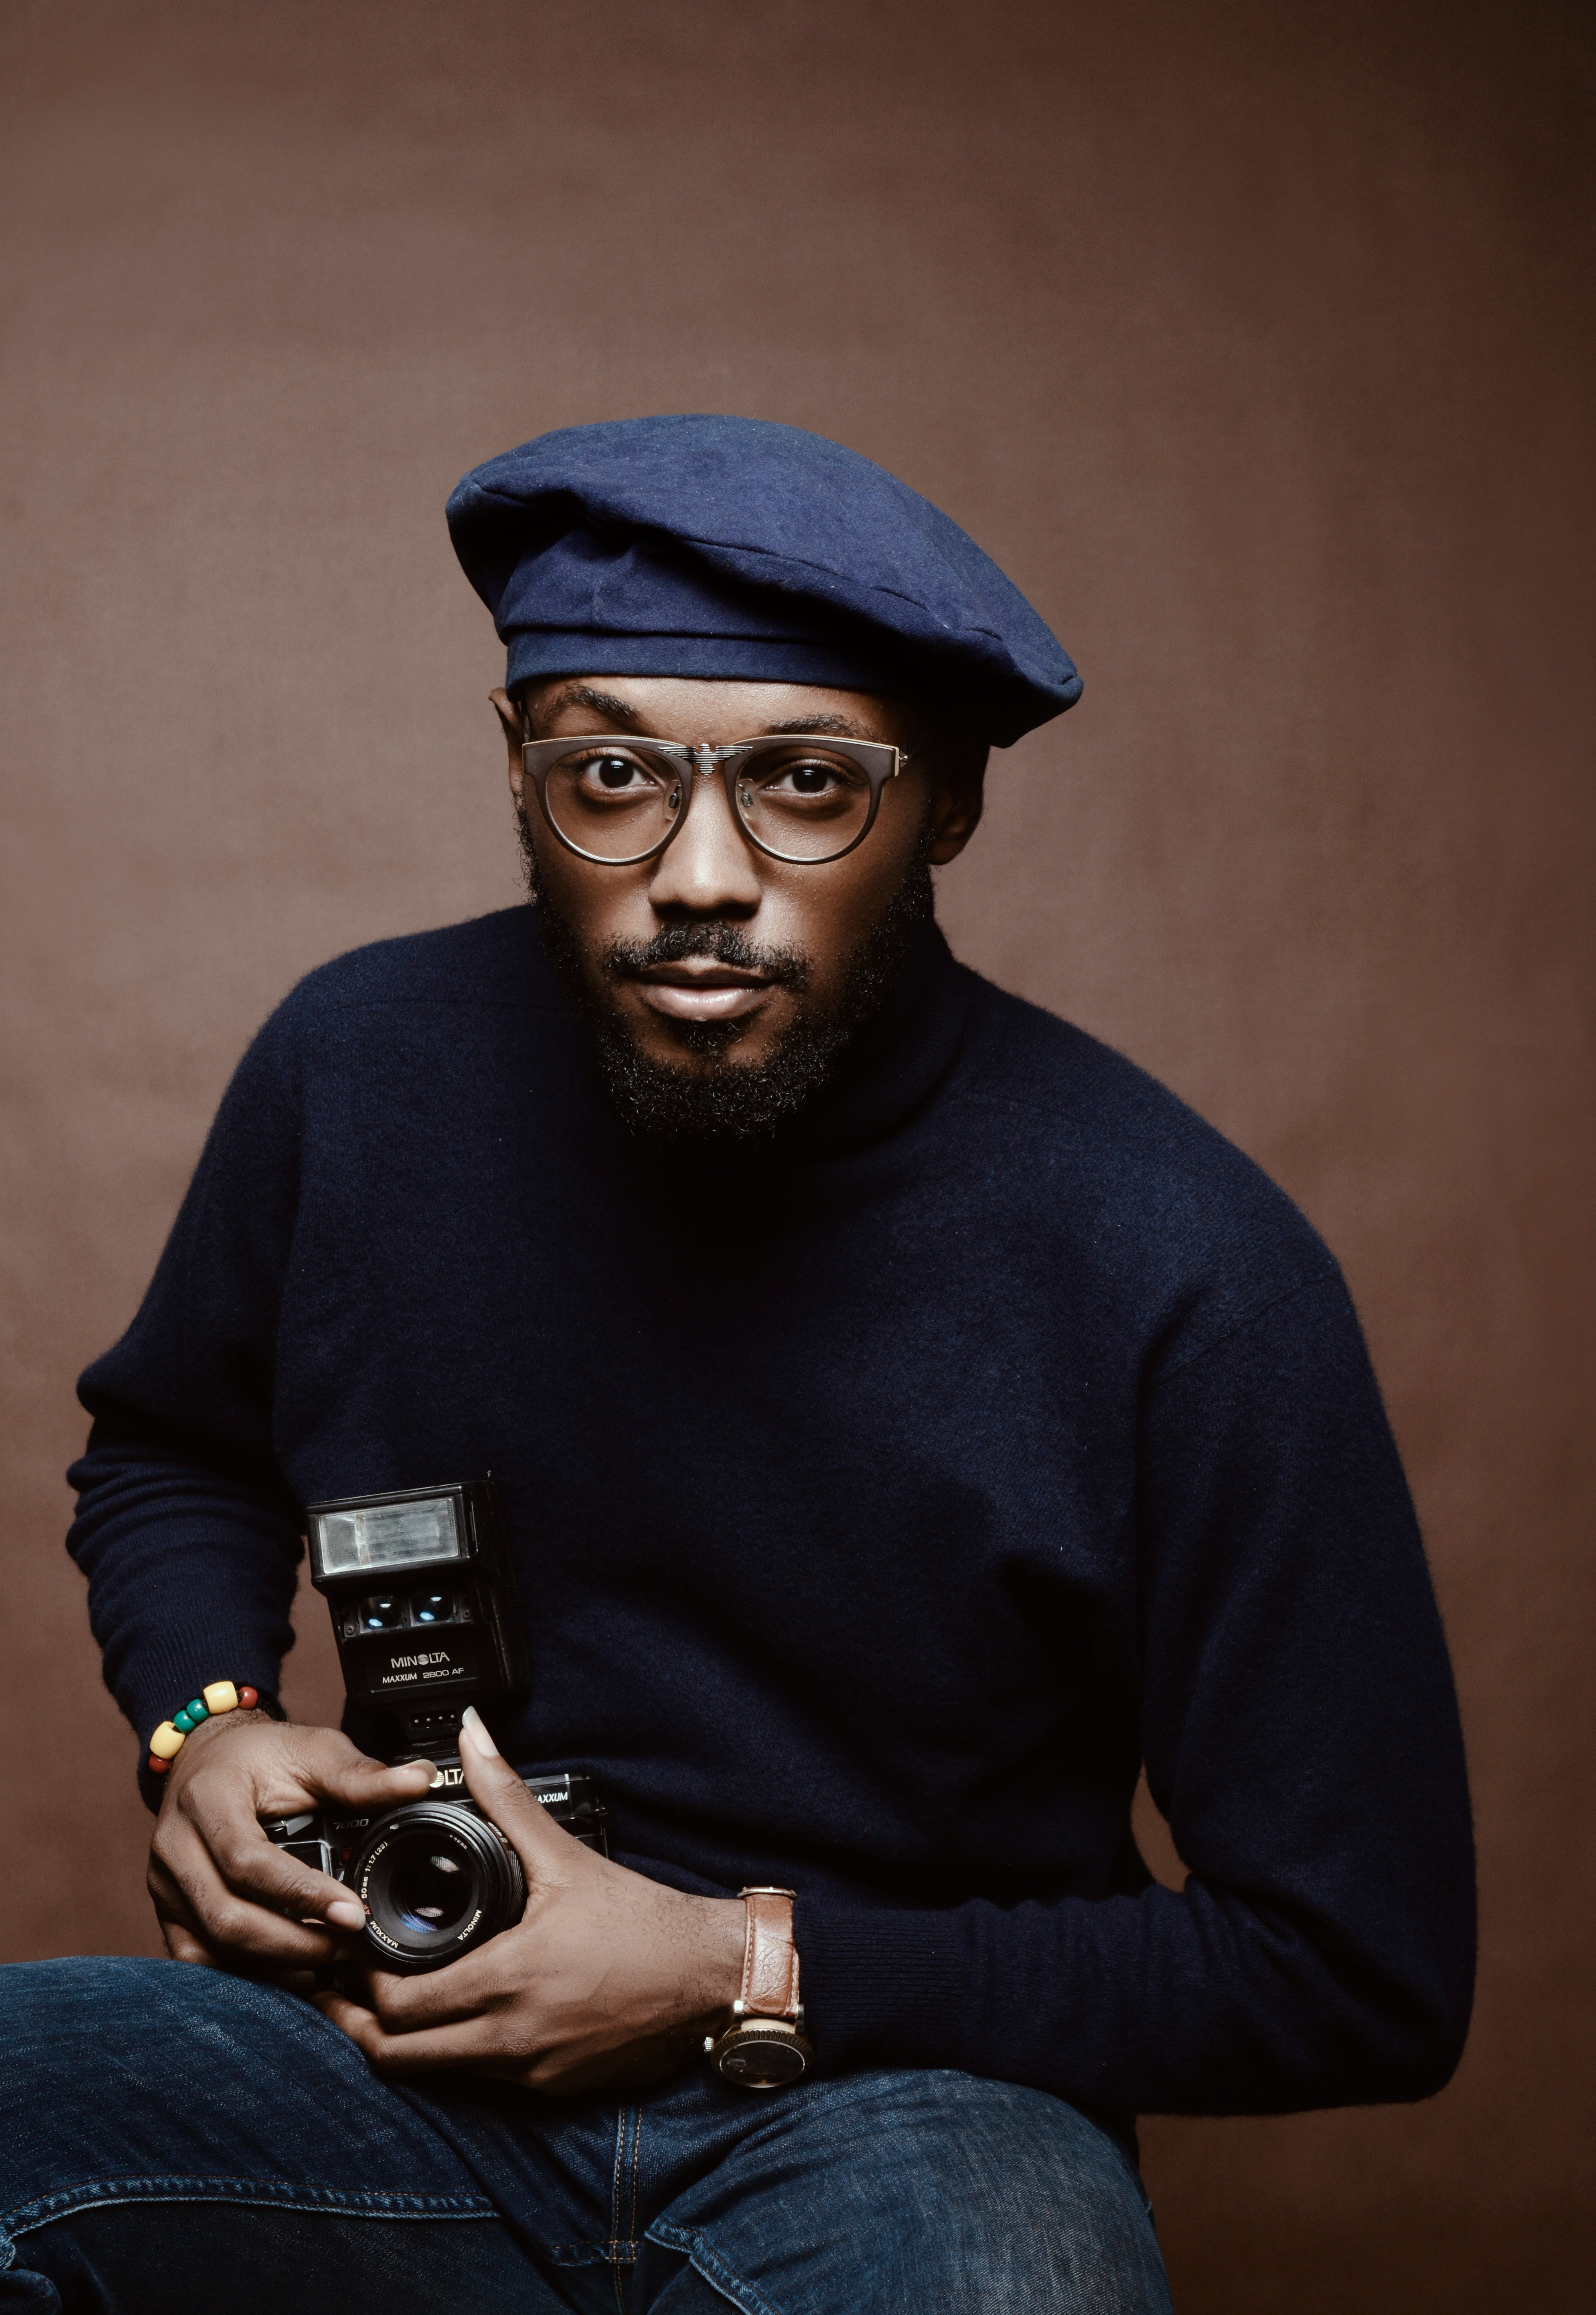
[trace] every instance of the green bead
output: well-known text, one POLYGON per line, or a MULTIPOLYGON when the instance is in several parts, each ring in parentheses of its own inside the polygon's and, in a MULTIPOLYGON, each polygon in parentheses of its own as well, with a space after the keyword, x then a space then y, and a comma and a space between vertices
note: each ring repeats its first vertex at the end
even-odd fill
POLYGON ((201 1698, 197 1697, 189 1701, 184 1708, 193 1725, 197 1725, 210 1716, 207 1707, 201 1698))
POLYGON ((172 1725, 184 1735, 191 1733, 195 1724, 187 1709, 183 1708, 176 1712, 173 1716, 172 1725))

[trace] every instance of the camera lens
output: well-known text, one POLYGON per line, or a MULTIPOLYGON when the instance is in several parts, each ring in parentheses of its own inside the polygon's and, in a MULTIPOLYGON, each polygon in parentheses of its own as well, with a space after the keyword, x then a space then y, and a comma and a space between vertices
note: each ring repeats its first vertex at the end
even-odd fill
POLYGON ((403 1858, 389 1877, 389 1893, 397 1918, 405 1929, 422 1934, 439 1934, 455 1929, 472 1896, 470 1877, 457 1859, 444 1853, 418 1854, 403 1858))
POLYGON ((367 1907, 366 1945, 381 1966, 411 1974, 446 1965, 518 1921, 525 1909, 526 1889, 519 1861, 495 1829, 463 1803, 421 1801, 378 1821, 350 1863, 346 1876, 367 1907))
POLYGON ((450 1595, 439 1592, 418 1596, 414 1601, 412 1611, 415 1623, 430 1624, 447 1619, 450 1611, 450 1595))
POLYGON ((362 1603, 361 1618, 364 1627, 368 1629, 395 1628, 403 1620, 403 1610, 399 1601, 390 1596, 378 1596, 368 1599, 362 1603))

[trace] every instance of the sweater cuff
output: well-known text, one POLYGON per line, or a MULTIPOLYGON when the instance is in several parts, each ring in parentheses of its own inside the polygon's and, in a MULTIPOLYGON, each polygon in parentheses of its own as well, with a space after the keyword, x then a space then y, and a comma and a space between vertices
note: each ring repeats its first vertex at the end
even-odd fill
POLYGON ((794 1932, 807 2034, 814 2044, 821 2071, 839 2071, 860 2064, 956 2065, 971 1967, 959 1934, 957 1911, 928 1912, 857 1907, 800 1891, 794 1905, 794 1932))

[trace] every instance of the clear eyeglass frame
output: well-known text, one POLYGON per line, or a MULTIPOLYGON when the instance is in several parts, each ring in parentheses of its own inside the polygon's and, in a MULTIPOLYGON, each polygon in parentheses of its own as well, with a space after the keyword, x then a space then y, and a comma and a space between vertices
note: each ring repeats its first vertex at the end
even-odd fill
POLYGON ((542 818, 558 843, 580 858, 603 866, 632 867, 660 857, 687 822, 699 781, 722 774, 731 812, 746 839, 759 852, 787 865, 821 866, 845 857, 865 840, 875 822, 886 781, 896 777, 918 749, 901 750, 891 744, 796 734, 769 734, 714 747, 617 734, 583 734, 522 742, 522 768, 536 794, 542 818), (557 763, 574 755, 591 755, 607 749, 627 757, 658 759, 663 766, 681 766, 681 802, 664 834, 643 849, 624 855, 590 851, 561 827, 548 802, 547 782, 557 763), (862 774, 868 785, 868 804, 864 820, 842 845, 826 852, 784 852, 754 830, 745 804, 750 760, 766 754, 789 770, 800 760, 807 741, 814 756, 842 759, 862 774))

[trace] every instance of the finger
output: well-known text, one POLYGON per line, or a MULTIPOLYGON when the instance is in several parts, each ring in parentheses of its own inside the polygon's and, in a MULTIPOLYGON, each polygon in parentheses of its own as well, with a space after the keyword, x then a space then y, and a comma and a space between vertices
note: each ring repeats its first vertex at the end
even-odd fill
MULTIPOLYGON (((487 2021, 479 2019, 412 2034, 389 2035, 376 2016, 341 1995, 327 1991, 315 1996, 315 2007, 359 2047, 375 2071, 385 2074, 427 2072, 510 2062, 510 2055, 501 2047, 487 2021)), ((528 2062, 523 2058, 513 2062, 523 2066, 528 2062)))
POLYGON ((200 1937, 182 1922, 158 1916, 163 1939, 169 1956, 177 1962, 215 1968, 218 1965, 217 1956, 200 1937))
MULTIPOLYGON (((197 1840, 228 1891, 296 1921, 324 1921, 341 1930, 357 1931, 364 1926, 364 1908, 341 1882, 288 1855, 268 1838, 247 1797, 235 1787, 226 1787, 188 1793, 171 1823, 159 1828, 154 1846, 158 1856, 186 1849, 186 1839, 197 1840)), ((194 1878, 191 1855, 185 1882, 191 1886, 194 1878)))
POLYGON ((331 1915, 335 1902, 337 1929, 363 1925, 364 1911, 343 1886, 281 1856, 255 1824, 253 1843, 244 1832, 215 1834, 208 1840, 196 1827, 180 1819, 162 1828, 152 1870, 160 1869, 173 1908, 214 1947, 236 1950, 275 1960, 314 1963, 329 1958, 336 1948, 336 1929, 306 1924, 306 1916, 331 1915))
POLYGON ((186 1811, 214 1801, 218 1769, 230 1786, 242 1776, 260 1816, 289 1815, 326 1802, 364 1812, 418 1798, 437 1775, 432 1764, 422 1761, 391 1768, 361 1753, 342 1732, 321 1726, 289 1723, 257 1723, 246 1730, 226 1719, 208 1724, 201 1739, 209 1749, 191 1754, 186 1746, 173 1779, 173 1795, 186 1811), (241 1752, 228 1747, 247 1734, 248 1741, 241 1752))
POLYGON ((370 1974, 370 2006, 387 2029, 401 2034, 460 2021, 502 2008, 506 1993, 498 1940, 491 1940, 486 1946, 441 1968, 409 1978, 376 1968, 370 1974))
POLYGON ((315 1741, 290 1744, 289 1752, 309 1794, 318 1800, 365 1813, 422 1797, 437 1776, 435 1765, 424 1760, 392 1768, 359 1753, 350 1742, 333 1732, 306 1729, 303 1736, 315 1741))
POLYGON ((591 1854, 554 1822, 500 1752, 474 1707, 468 1707, 463 1716, 459 1748, 464 1778, 474 1802, 512 1844, 530 1885, 564 1877, 591 1854))
MULTIPOLYGON (((198 1959, 201 1955, 176 1951, 173 1931, 181 1931, 188 1940, 198 1944, 207 1959, 223 1968, 235 1967, 239 1956, 231 1956, 210 1944, 185 1890, 152 1854, 146 1881, 164 1940, 175 1958, 198 1959)), ((321 1948, 310 1960, 318 1963, 338 1955, 351 1956, 356 1948, 347 1934, 332 1940, 323 1939, 321 1948)), ((261 1971, 281 1967, 291 1972, 305 1965, 305 1956, 279 1964, 264 1959, 259 1965, 261 1971)))
POLYGON ((327 1926, 332 1930, 356 1933, 365 1927, 365 1907, 343 1884, 288 1857, 267 1838, 260 1825, 253 1822, 214 1832, 206 1845, 225 1885, 233 1897, 272 1915, 302 1925, 327 1926))
POLYGON ((191 1929, 198 1928, 186 1895, 178 1881, 152 1847, 146 1867, 146 1886, 159 1918, 181 1920, 191 1929))
POLYGON ((181 1921, 162 1920, 161 1927, 169 1956, 176 1962, 207 1967, 308 1997, 316 1988, 315 1970, 291 1963, 278 1963, 218 1951, 181 1921))

